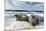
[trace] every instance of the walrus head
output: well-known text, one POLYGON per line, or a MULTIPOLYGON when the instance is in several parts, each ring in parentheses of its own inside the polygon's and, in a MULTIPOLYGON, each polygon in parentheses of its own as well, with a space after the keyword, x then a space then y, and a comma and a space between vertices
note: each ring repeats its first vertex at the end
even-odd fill
POLYGON ((35 17, 37 16, 35 15, 30 15, 29 20, 33 27, 34 27, 39 24, 39 19, 35 17))

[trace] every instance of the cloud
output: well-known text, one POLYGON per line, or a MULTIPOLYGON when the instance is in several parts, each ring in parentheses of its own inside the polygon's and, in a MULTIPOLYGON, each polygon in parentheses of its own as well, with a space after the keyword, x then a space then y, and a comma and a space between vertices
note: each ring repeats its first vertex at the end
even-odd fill
POLYGON ((38 10, 36 11, 41 10, 43 11, 44 7, 44 6, 43 2, 35 2, 23 1, 16 1, 18 2, 14 1, 16 2, 12 1, 7 1, 5 9, 8 10, 38 10))
POLYGON ((17 5, 16 6, 16 10, 42 10, 43 12, 44 4, 41 2, 23 2, 25 3, 21 3, 17 5))

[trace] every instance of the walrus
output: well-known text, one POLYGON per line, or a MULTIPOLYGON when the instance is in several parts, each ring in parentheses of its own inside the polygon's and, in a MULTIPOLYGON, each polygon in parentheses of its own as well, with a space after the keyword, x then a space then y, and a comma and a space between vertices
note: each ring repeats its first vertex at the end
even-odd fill
POLYGON ((32 23, 32 25, 34 28, 36 24, 37 25, 39 23, 39 19, 35 17, 37 16, 33 15, 28 16, 25 14, 17 14, 15 15, 17 19, 15 20, 18 21, 25 21, 31 23, 30 26, 32 23))

